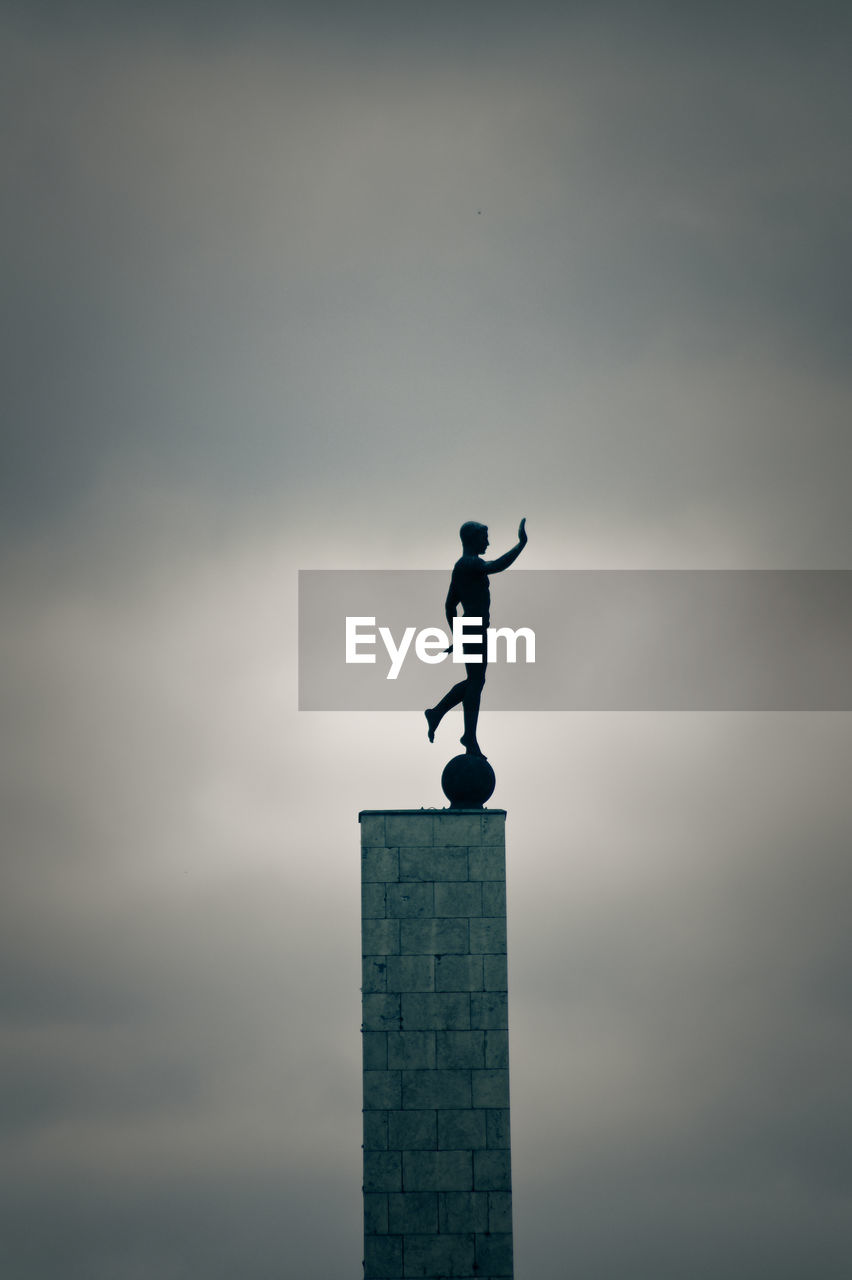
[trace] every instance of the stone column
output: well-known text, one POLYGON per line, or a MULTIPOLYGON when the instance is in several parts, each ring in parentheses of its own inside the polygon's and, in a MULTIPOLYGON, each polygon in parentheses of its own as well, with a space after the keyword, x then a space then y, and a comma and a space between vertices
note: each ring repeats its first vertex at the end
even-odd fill
POLYGON ((365 1280, 436 1280, 445 1277, 474 1280, 504 1280, 513 1276, 510 1160, 504 810, 396 810, 361 812, 362 874, 364 1183, 365 1280))

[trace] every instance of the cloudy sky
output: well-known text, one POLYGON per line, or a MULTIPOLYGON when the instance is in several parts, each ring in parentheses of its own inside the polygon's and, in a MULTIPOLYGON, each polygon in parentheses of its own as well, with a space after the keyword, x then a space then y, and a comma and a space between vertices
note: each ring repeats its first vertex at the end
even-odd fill
MULTIPOLYGON (((449 568, 462 519, 486 520, 500 552, 528 517, 527 568, 850 568, 850 23, 848 5, 825 3, 302 4, 9 0, 2 4, 3 224, 2 767, 0 1271, 21 1280, 332 1280, 360 1274, 359 809, 442 804, 439 770, 456 745, 448 723, 433 748, 411 715, 296 711, 296 576, 299 568, 449 568)), ((499 776, 494 803, 507 808, 516 1269, 519 1279, 672 1280, 845 1280, 852 1243, 849 714, 487 714, 480 735, 499 776)))

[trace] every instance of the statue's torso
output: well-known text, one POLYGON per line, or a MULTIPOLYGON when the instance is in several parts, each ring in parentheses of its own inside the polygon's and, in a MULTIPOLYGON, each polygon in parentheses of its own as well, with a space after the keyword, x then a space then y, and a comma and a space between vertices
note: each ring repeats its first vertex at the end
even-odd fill
POLYGON ((464 555, 455 564, 452 575, 452 583, 465 615, 482 617, 484 627, 490 626, 490 593, 489 580, 484 563, 479 556, 464 555))

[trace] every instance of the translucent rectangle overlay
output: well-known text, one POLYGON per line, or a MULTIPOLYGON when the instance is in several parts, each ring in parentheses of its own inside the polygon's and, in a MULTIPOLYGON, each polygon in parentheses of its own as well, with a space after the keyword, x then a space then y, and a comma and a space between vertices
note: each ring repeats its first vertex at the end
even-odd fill
MULTIPOLYGON (((535 634, 535 663, 525 663, 522 641, 514 665, 501 658, 489 664, 482 705, 489 710, 566 711, 844 711, 852 709, 852 570, 607 570, 525 571, 512 569, 491 579, 491 626, 532 629, 535 634)), ((381 639, 358 650, 376 655, 376 663, 346 663, 346 617, 375 618, 374 631, 386 626, 398 647, 406 627, 448 629, 444 613, 449 571, 309 571, 299 573, 299 709, 333 711, 415 711, 435 704, 465 670, 449 658, 434 666, 417 659, 413 641, 395 680, 387 679, 391 661, 381 639)))

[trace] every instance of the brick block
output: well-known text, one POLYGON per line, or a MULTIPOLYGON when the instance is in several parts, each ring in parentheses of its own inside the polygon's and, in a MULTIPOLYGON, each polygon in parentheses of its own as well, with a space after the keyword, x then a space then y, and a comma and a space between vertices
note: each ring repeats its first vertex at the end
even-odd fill
POLYGON ((508 1046, 508 1030, 502 1029, 490 1029, 485 1032, 485 1068, 491 1068, 508 1070, 509 1065, 508 1046))
POLYGON ((399 1280, 403 1275, 402 1237, 387 1235, 366 1235, 364 1243, 365 1250, 364 1273, 364 1280, 399 1280))
POLYGON ((375 1031, 398 1030, 400 1026, 400 1002, 402 998, 398 995, 377 994, 363 995, 362 1001, 364 1022, 363 1031, 375 1031))
POLYGON ((407 955, 405 956, 388 956, 387 961, 387 990, 393 992, 430 992, 435 990, 435 958, 430 955, 407 955))
POLYGON ((506 936, 506 921, 502 918, 483 918, 469 920, 470 953, 474 954, 478 953, 505 954, 507 949, 506 936))
POLYGON ((455 955, 441 955, 436 958, 435 967, 435 990, 441 992, 466 992, 483 990, 484 980, 483 957, 479 955, 475 956, 455 955))
POLYGON ((485 1032, 481 1030, 464 1030, 460 1031, 436 1031, 437 1068, 442 1069, 458 1069, 483 1068, 487 1065, 485 1059, 485 1032))
POLYGON ((432 882, 406 882, 395 884, 388 884, 386 892, 386 913, 388 917, 405 919, 434 917, 434 895, 432 882))
MULTIPOLYGON (((488 1231, 495 1233, 512 1233, 512 1196, 510 1191, 491 1191, 487 1193, 488 1199, 488 1231)), ((479 1230, 478 1226, 475 1230, 479 1230)))
POLYGON ((489 917, 506 917, 506 886, 504 881, 486 881, 481 884, 482 896, 482 915, 489 917))
POLYGON ((477 1191, 511 1191, 511 1181, 510 1154, 507 1150, 481 1150, 473 1153, 474 1169, 474 1183, 477 1191))
POLYGON ((387 1053, 387 1035, 383 1032, 366 1032, 362 1033, 362 1059, 364 1069, 377 1070, 384 1070, 388 1068, 387 1053))
POLYGON ((470 1012, 472 1028, 508 1028, 508 999, 506 993, 492 992, 484 993, 472 993, 470 997, 471 1007, 470 1012))
POLYGON ((484 957, 484 990, 494 992, 504 992, 508 990, 507 971, 507 956, 502 954, 489 954, 484 957))
POLYGON ((407 814, 403 813, 387 813, 386 818, 386 841, 389 846, 430 846, 434 844, 434 814, 428 812, 407 814))
POLYGON ((363 882, 362 887, 362 919, 381 918, 385 917, 385 882, 363 882))
POLYGON ((435 1108, 465 1108, 471 1106, 471 1072, 463 1070, 440 1070, 424 1071, 413 1070, 402 1072, 402 1107, 406 1109, 435 1108))
POLYGON ((488 1192, 449 1191, 438 1194, 439 1227, 441 1232, 448 1233, 484 1232, 488 1230, 488 1192))
POLYGON ((494 1108, 509 1108, 509 1074, 507 1070, 489 1070, 475 1070, 471 1072, 471 1081, 473 1105, 477 1107, 494 1108))
POLYGON ((448 1278, 465 1278, 478 1274, 475 1270, 475 1238, 473 1234, 431 1235, 411 1235, 405 1237, 405 1280, 431 1280, 435 1277, 448 1278))
POLYGON ((407 1191, 400 1194, 393 1194, 388 1197, 388 1210, 390 1229, 394 1234, 431 1233, 438 1233, 438 1194, 433 1191, 407 1191))
POLYGON ((361 846, 382 846, 386 845, 385 820, 384 813, 365 813, 360 816, 361 846))
POLYGON ((513 1277, 513 1254, 511 1234, 506 1233, 478 1234, 475 1240, 476 1262, 477 1274, 495 1279, 499 1277, 513 1277))
POLYGON ((364 955, 395 954, 400 952, 400 921, 393 919, 363 919, 362 924, 362 951, 364 955))
POLYGON ((394 848, 378 847, 362 848, 361 861, 362 872, 361 877, 362 883, 369 882, 390 882, 399 880, 399 868, 398 851, 394 848))
POLYGON ((376 1151, 386 1151, 388 1147, 388 1130, 387 1111, 363 1111, 363 1144, 365 1150, 376 1151))
POLYGON ((388 1193, 365 1193, 364 1198, 364 1230, 366 1235, 386 1234, 388 1230, 388 1193))
POLYGON ((400 920, 399 949, 404 954, 431 954, 435 955, 458 954, 465 954, 469 952, 469 924, 467 920, 444 919, 432 919, 412 920, 400 920))
POLYGON ((466 1108, 437 1110, 437 1144, 439 1150, 466 1150, 485 1149, 487 1145, 486 1132, 486 1111, 479 1109, 466 1108))
POLYGON ((397 1151, 364 1151, 364 1192, 402 1191, 402 1154, 397 1151))
POLYGON ((482 845, 505 845, 505 825, 506 817, 505 813, 484 812, 481 819, 482 845))
POLYGON ((363 1099, 364 1111, 397 1109, 401 1107, 401 1073, 397 1071, 368 1071, 363 1072, 363 1099))
POLYGON ((388 1116, 388 1148, 396 1150, 437 1150, 436 1110, 429 1110, 409 1110, 389 1111, 388 1116))
POLYGON ((479 846, 482 841, 481 815, 477 813, 470 814, 460 813, 440 813, 435 816, 435 844, 447 846, 479 846))
POLYGON ((505 854, 505 849, 501 844, 492 847, 470 848, 468 852, 469 856, 469 879, 485 881, 489 880, 505 882, 506 877, 505 854))
MULTIPOLYGON (((401 1030, 435 1030, 440 1029, 463 1030, 470 1029, 470 996, 465 993, 405 993, 396 998, 401 1002, 401 1030)), ((375 999, 390 998, 376 996, 363 999, 375 999)))
POLYGON ((434 888, 434 914, 439 917, 479 917, 482 913, 482 887, 480 882, 436 882, 434 888))
POLYGON ((486 1146, 491 1149, 510 1149, 510 1113, 507 1108, 491 1109, 485 1111, 486 1123, 486 1146))
POLYGON ((387 992, 387 972, 386 958, 382 956, 363 956, 362 961, 362 992, 373 994, 387 992))
POLYGON ((463 1191, 473 1191, 473 1157, 470 1151, 401 1152, 406 1190, 463 1191))
POLYGON ((435 1031, 398 1031, 388 1033, 387 1042, 387 1067, 394 1069, 436 1069, 436 1060, 435 1031))
POLYGON ((466 881, 468 877, 468 856, 466 847, 457 848, 438 845, 431 848, 399 848, 400 881, 466 881))

